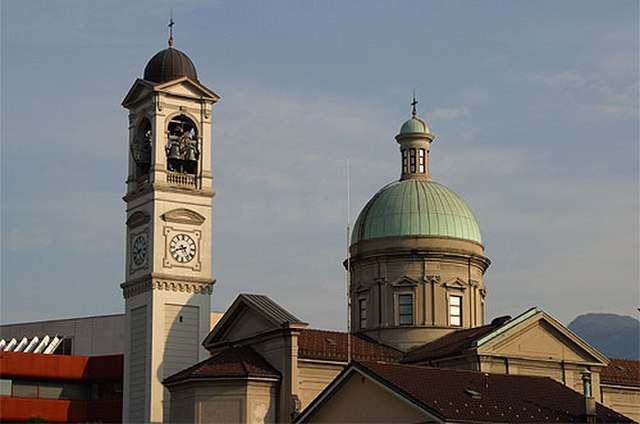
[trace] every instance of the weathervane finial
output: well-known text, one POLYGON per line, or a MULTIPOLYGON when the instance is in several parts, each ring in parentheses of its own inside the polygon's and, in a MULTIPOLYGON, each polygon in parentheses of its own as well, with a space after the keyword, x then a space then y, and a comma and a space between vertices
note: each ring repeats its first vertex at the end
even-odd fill
POLYGON ((417 98, 416 100, 415 88, 413 91, 413 96, 411 104, 412 108, 412 117, 415 118, 417 114, 417 111, 416 106, 418 103, 417 98))
POLYGON ((173 19, 173 11, 171 8, 170 17, 170 21, 168 25, 170 34, 168 42, 169 47, 173 47, 174 40, 173 39, 173 27, 175 23, 173 19))

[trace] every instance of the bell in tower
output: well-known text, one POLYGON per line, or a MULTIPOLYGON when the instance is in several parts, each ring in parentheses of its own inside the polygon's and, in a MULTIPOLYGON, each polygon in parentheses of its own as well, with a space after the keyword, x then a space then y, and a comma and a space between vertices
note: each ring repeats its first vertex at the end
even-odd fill
POLYGON ((182 115, 170 120, 168 131, 168 141, 165 149, 167 156, 167 169, 172 172, 192 174, 193 175, 197 174, 199 156, 198 139, 196 127, 190 119, 182 115))

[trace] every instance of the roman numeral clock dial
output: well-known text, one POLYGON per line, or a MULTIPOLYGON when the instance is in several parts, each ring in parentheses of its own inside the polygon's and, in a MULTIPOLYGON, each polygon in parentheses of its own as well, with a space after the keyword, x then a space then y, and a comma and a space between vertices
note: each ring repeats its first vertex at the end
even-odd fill
POLYGON ((138 266, 142 265, 146 258, 147 252, 147 244, 146 239, 143 235, 138 235, 135 239, 133 243, 132 252, 132 258, 134 263, 138 266))
POLYGON ((193 239, 189 236, 185 234, 178 234, 172 238, 170 242, 170 252, 172 256, 177 262, 182 263, 186 263, 191 261, 195 257, 196 251, 196 245, 193 239))

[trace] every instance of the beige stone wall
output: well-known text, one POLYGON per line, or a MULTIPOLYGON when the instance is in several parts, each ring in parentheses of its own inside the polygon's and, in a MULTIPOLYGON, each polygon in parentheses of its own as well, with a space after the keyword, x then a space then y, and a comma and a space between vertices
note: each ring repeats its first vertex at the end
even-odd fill
POLYGON ((601 396, 599 401, 605 405, 619 412, 636 421, 640 422, 640 387, 634 386, 625 386, 602 383, 601 386, 601 396))
POLYGON ((347 380, 331 398, 326 399, 322 407, 318 409, 317 413, 304 422, 319 423, 347 423, 351 422, 366 423, 393 423, 416 422, 425 423, 437 421, 422 411, 394 395, 369 379, 359 374, 353 374, 347 380))
POLYGON ((301 410, 307 407, 320 392, 326 388, 329 384, 345 367, 346 363, 324 363, 316 361, 308 361, 298 360, 298 389, 301 405, 301 410))
POLYGON ((276 381, 240 380, 229 380, 212 383, 203 382, 197 383, 185 383, 171 387, 170 419, 172 423, 246 423, 259 424, 276 422, 276 381))

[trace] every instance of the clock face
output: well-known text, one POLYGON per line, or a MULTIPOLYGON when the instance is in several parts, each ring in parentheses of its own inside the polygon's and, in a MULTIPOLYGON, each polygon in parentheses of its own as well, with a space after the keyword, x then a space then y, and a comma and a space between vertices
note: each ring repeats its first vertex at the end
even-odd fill
POLYGON ((132 257, 133 261, 137 266, 142 265, 146 258, 147 252, 147 245, 146 238, 142 235, 138 235, 135 239, 133 243, 132 252, 132 257))
POLYGON ((193 239, 189 236, 185 234, 178 234, 172 238, 170 244, 170 252, 173 258, 177 261, 181 263, 185 263, 191 261, 195 257, 196 249, 196 245, 193 239))

